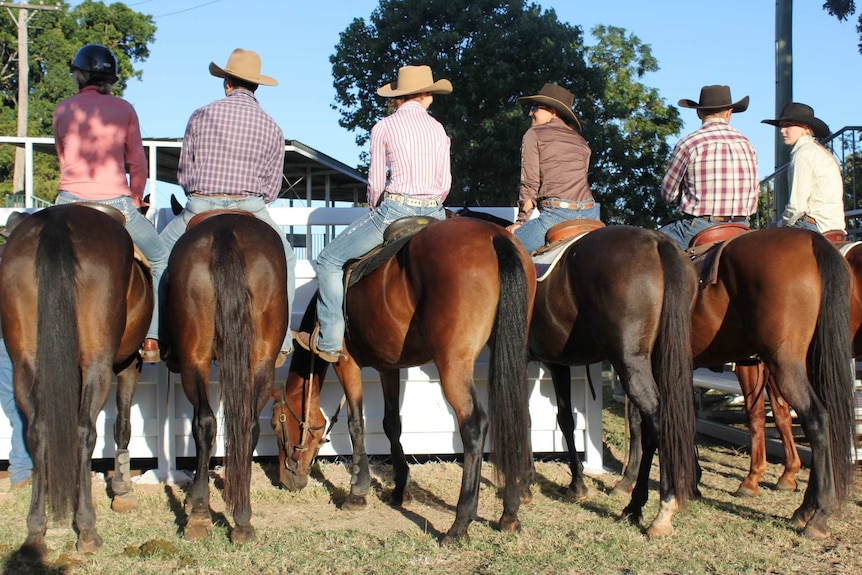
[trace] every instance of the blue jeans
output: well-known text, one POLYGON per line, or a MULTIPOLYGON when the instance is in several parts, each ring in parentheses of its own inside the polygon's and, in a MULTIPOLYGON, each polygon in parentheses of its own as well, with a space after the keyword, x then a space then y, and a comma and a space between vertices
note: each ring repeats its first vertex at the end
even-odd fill
POLYGON ((576 219, 600 219, 600 206, 596 204, 591 208, 582 210, 563 208, 549 208, 541 210, 538 217, 527 221, 515 230, 514 234, 522 243, 528 252, 532 253, 545 245, 545 237, 548 231, 555 225, 564 221, 576 219))
POLYGON ((799 218, 791 227, 807 230, 820 233, 816 224, 817 223, 812 223, 807 221, 803 218, 799 218))
MULTIPOLYGON (((674 240, 684 251, 688 249, 693 238, 700 232, 709 228, 727 222, 721 222, 713 221, 707 217, 696 217, 690 218, 686 217, 671 222, 663 226, 657 230, 674 240)), ((745 220, 737 223, 749 225, 749 218, 745 220)))
POLYGON ((125 227, 134 243, 151 264, 155 302, 152 319, 146 337, 159 340, 159 311, 158 287, 164 272, 167 267, 170 252, 156 231, 152 223, 135 208, 130 196, 121 196, 104 200, 87 200, 61 190, 56 200, 57 205, 81 202, 94 202, 114 207, 123 213, 126 222, 125 227))
POLYGON ((9 420, 12 429, 11 446, 9 457, 9 464, 10 482, 14 484, 27 480, 31 473, 33 465, 25 441, 25 425, 21 413, 16 404, 13 391, 13 367, 4 341, 0 338, 0 400, 4 412, 9 420))
MULTIPOLYGON (((379 206, 353 223, 322 250, 317 259, 317 275, 319 287, 319 300, 317 310, 317 315, 320 326, 320 337, 316 345, 321 351, 334 352, 342 349, 345 327, 343 311, 344 294, 343 267, 347 261, 363 255, 382 243, 385 228, 399 218, 411 216, 425 216, 437 219, 445 219, 445 212, 443 206, 415 207, 385 199, 379 206)), ((378 305, 379 302, 367 302, 367 305, 378 305)))
MULTIPOLYGON (((261 197, 253 196, 238 198, 226 196, 190 196, 182 212, 170 221, 161 232, 161 236, 168 250, 172 251, 173 247, 186 230, 189 221, 197 214, 213 210, 232 209, 247 211, 259 220, 263 221, 276 231, 282 242, 286 259, 287 276, 286 281, 287 288, 288 308, 287 318, 288 328, 281 348, 283 352, 292 350, 292 338, 290 325, 295 294, 295 270, 296 258, 292 248, 283 231, 270 216, 265 203, 261 197)), ((167 297, 164 292, 165 286, 161 286, 160 294, 163 300, 167 297)))

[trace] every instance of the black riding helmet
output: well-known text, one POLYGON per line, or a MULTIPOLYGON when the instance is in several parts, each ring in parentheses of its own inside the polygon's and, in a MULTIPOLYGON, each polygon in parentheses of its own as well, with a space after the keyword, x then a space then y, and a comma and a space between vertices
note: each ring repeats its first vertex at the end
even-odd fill
POLYGON ((117 81, 118 77, 118 63, 116 58, 112 51, 105 46, 97 44, 89 44, 80 48, 77 52, 71 65, 71 69, 76 69, 90 73, 92 79, 101 79, 106 80, 112 83, 117 81))

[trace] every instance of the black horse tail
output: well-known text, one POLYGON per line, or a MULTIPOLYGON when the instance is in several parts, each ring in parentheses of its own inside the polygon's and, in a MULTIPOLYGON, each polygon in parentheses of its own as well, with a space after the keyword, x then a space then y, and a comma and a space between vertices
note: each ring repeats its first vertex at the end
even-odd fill
POLYGON ((47 482, 47 501, 55 519, 64 520, 77 503, 77 482, 80 452, 78 426, 79 412, 82 407, 82 377, 79 365, 79 342, 77 324, 77 258, 73 248, 67 223, 62 218, 46 222, 40 233, 35 262, 36 280, 38 286, 36 372, 32 395, 33 403, 33 420, 29 422, 27 437, 36 437, 37 441, 27 441, 36 448, 32 458, 44 460, 44 475, 47 482))
POLYGON ((520 482, 527 479, 532 460, 528 390, 526 375, 527 360, 528 292, 526 273, 513 241, 499 234, 492 239, 498 261, 500 284, 500 295, 496 315, 490 353, 488 401, 490 416, 489 436, 493 451, 492 460, 501 474, 505 477, 504 500, 512 501, 519 496, 520 482))
POLYGON ((248 383, 251 379, 255 388, 263 385, 262 377, 251 378, 251 365, 252 345, 255 340, 255 329, 250 307, 251 297, 243 257, 232 230, 227 227, 220 227, 214 232, 211 256, 211 274, 215 296, 215 354, 218 359, 221 395, 224 402, 224 432, 225 442, 224 475, 225 480, 224 497, 228 508, 248 508, 248 492, 251 480, 251 466, 254 442, 257 438, 257 419, 256 402, 260 389, 248 389, 248 383))
POLYGON ((695 296, 696 282, 693 277, 693 270, 670 240, 659 238, 658 251, 664 275, 664 293, 658 334, 653 355, 653 370, 662 400, 661 405, 659 455, 662 465, 669 465, 674 493, 680 506, 684 506, 695 494, 697 481, 697 455, 695 449, 696 420, 693 385, 693 363, 691 343, 691 305, 695 296))
POLYGON ((824 238, 817 233, 813 247, 821 278, 822 289, 819 313, 813 338, 808 351, 808 375, 818 397, 824 405, 829 417, 829 428, 834 482, 838 501, 844 501, 848 495, 853 481, 854 471, 852 460, 854 429, 852 357, 852 343, 850 331, 849 302, 850 276, 849 269, 841 254, 824 238))

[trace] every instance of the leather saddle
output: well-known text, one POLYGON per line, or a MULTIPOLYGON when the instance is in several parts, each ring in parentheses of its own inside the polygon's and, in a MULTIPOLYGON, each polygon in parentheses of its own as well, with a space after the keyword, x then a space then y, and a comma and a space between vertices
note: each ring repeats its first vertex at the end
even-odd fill
POLYGON ((717 283, 718 266, 722 252, 730 241, 738 236, 751 231, 750 227, 740 224, 728 223, 726 224, 718 224, 700 232, 692 239, 689 248, 686 252, 692 261, 698 273, 700 288, 717 283))
POLYGON ((345 291, 378 268, 402 249, 414 235, 436 220, 425 216, 412 216, 401 218, 390 224, 384 232, 384 243, 358 258, 350 260, 345 264, 345 273, 344 277, 345 291))
POLYGON ((546 245, 540 248, 531 254, 536 271, 538 281, 544 281, 556 265, 565 250, 570 244, 575 242, 588 233, 606 226, 601 221, 592 219, 577 219, 561 222, 551 227, 546 234, 546 245))
POLYGON ((243 215, 253 217, 250 211, 235 209, 218 209, 216 210, 210 210, 196 214, 188 222, 186 229, 190 229, 196 225, 214 216, 228 214, 243 215))

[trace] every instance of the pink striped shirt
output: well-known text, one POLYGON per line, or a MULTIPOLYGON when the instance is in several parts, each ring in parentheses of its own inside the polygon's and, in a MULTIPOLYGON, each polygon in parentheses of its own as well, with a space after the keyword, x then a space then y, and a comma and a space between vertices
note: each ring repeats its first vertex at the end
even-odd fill
POLYGON ((408 101, 401 105, 394 113, 378 122, 371 130, 370 161, 368 181, 368 200, 371 208, 376 208, 384 192, 425 199, 439 198, 442 203, 448 194, 451 184, 450 159, 450 140, 441 124, 431 116, 418 101, 408 101))
POLYGON ((147 161, 143 146, 138 118, 132 105, 123 99, 107 94, 100 94, 96 86, 86 86, 75 95, 61 102, 55 109, 53 115, 53 128, 61 172, 59 189, 89 200, 100 200, 123 196, 131 196, 133 200, 141 201, 147 180, 147 161), (128 163, 129 170, 128 181, 125 167, 128 163))
POLYGON ((754 147, 747 138, 723 120, 708 120, 701 128, 686 136, 677 143, 662 183, 662 198, 670 205, 678 200, 681 213, 697 216, 749 216, 756 212, 759 187, 757 156, 754 147))

